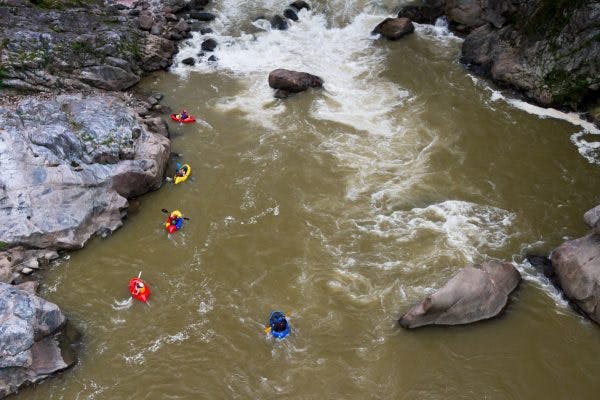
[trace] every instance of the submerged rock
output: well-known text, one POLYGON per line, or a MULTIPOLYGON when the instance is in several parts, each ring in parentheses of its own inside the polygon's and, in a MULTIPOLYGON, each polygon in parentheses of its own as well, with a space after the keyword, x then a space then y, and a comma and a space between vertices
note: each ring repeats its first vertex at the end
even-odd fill
POLYGON ((287 97, 291 93, 296 93, 304 91, 311 87, 315 88, 318 87, 322 87, 323 81, 320 77, 303 72, 294 71, 283 69, 276 69, 269 74, 268 82, 271 88, 282 90, 277 92, 282 97, 275 96, 279 98, 287 97))
POLYGON ((195 65, 195 59, 193 57, 190 57, 183 59, 181 62, 186 65, 192 66, 195 65))
POLYGON ((309 4, 307 2, 300 0, 296 1, 295 1, 290 4, 290 7, 292 7, 299 11, 303 9, 309 10, 311 9, 309 4))
POLYGON ((201 47, 202 50, 205 51, 211 52, 215 50, 218 44, 216 40, 211 38, 202 42, 201 47))
POLYGON ((298 21, 299 19, 297 14, 293 9, 287 8, 289 9, 285 9, 283 14, 284 16, 285 17, 293 21, 298 21))
POLYGON ((54 373, 70 366, 74 360, 63 358, 57 339, 57 332, 64 326, 66 319, 60 310, 58 306, 39 297, 32 293, 4 283, 0 283, 0 339, 0 398, 16 392, 18 388, 24 385, 40 381, 54 373))
POLYGON ((581 238, 565 242, 551 253, 551 259, 559 284, 567 297, 572 301, 592 320, 600 325, 600 235, 593 233, 581 238))
POLYGON ((9 247, 20 245, 30 248, 79 249, 95 232, 112 231, 121 226, 127 205, 127 198, 139 195, 160 187, 170 148, 169 139, 150 132, 137 122, 137 116, 117 97, 109 95, 63 95, 51 100, 29 98, 21 101, 12 109, 0 107, 0 119, 3 128, 0 144, 0 160, 3 167, 0 171, 0 198, 2 202, 0 213, 5 228, 0 230, 0 241, 9 247))
POLYGON ((384 37, 390 40, 397 40, 406 35, 410 33, 414 32, 414 26, 411 21, 407 18, 387 18, 376 26, 372 32, 372 34, 379 34, 384 37))
POLYGON ((284 30, 288 29, 288 23, 285 18, 279 15, 275 15, 270 21, 271 27, 274 29, 280 30, 284 30))
POLYGON ((406 328, 415 328, 427 325, 457 325, 470 323, 491 318, 499 314, 507 304, 509 294, 517 287, 521 278, 519 273, 513 265, 507 262, 489 261, 482 264, 463 268, 438 290, 410 309, 399 321, 400 325, 406 328))

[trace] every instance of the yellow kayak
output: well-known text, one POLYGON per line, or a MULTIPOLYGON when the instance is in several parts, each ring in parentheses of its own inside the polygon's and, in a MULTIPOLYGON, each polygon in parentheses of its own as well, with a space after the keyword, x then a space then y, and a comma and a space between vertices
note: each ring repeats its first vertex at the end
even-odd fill
POLYGON ((191 173, 191 167, 188 165, 190 164, 185 164, 180 168, 185 169, 185 172, 183 176, 179 176, 175 175, 174 179, 174 183, 177 184, 181 183, 187 180, 191 173))

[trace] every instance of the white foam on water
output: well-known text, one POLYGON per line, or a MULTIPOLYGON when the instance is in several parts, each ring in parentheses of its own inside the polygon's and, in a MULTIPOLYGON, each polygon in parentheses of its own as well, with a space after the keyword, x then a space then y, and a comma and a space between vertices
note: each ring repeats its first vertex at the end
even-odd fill
POLYGON ((490 98, 491 102, 502 101, 516 108, 541 118, 552 118, 562 120, 582 129, 572 134, 570 138, 571 142, 576 146, 580 154, 589 162, 593 164, 600 164, 600 136, 597 141, 589 141, 585 139, 591 135, 600 135, 600 131, 600 129, 577 113, 560 111, 553 108, 544 108, 521 100, 508 97, 504 95, 501 91, 492 89, 483 81, 470 74, 469 76, 475 85, 481 86, 491 92, 490 98))
POLYGON ((430 232, 443 240, 443 245, 450 248, 454 252, 463 256, 466 261, 472 262, 477 258, 484 255, 487 250, 502 248, 511 234, 510 228, 516 216, 508 211, 494 207, 456 200, 450 200, 440 203, 431 205, 424 208, 416 208, 406 211, 395 211, 390 214, 379 214, 370 220, 355 221, 356 226, 360 231, 385 238, 393 238, 399 243, 407 243, 418 239, 423 232, 430 232))
POLYGON ((113 299, 113 304, 110 306, 115 310, 119 310, 128 309, 132 306, 133 302, 133 298, 129 297, 128 299, 122 300, 113 299))
POLYGON ((454 35, 449 29, 449 23, 445 17, 440 17, 435 21, 434 25, 429 24, 425 24, 413 23, 415 27, 415 31, 418 35, 433 38, 443 43, 458 42, 462 42, 464 39, 454 35))
POLYGON ((386 16, 378 15, 359 14, 348 25, 341 27, 331 27, 324 15, 301 10, 299 22, 290 24, 290 28, 284 31, 270 30, 253 34, 242 34, 237 37, 215 34, 215 39, 221 44, 214 53, 219 62, 210 64, 201 62, 192 67, 181 64, 181 60, 199 53, 201 43, 206 37, 195 33, 190 46, 182 45, 171 71, 184 77, 191 71, 207 73, 216 69, 234 76, 246 87, 235 96, 221 100, 216 106, 223 110, 243 110, 247 118, 270 129, 277 128, 276 117, 285 110, 285 106, 272 98, 274 91, 267 84, 268 73, 277 68, 305 71, 324 78, 324 91, 315 92, 311 113, 315 118, 338 122, 357 129, 384 135, 392 135, 399 130, 390 115, 395 107, 403 102, 408 95, 406 91, 391 82, 386 82, 379 77, 385 59, 386 51, 373 46, 374 37, 370 33, 373 27, 386 16))

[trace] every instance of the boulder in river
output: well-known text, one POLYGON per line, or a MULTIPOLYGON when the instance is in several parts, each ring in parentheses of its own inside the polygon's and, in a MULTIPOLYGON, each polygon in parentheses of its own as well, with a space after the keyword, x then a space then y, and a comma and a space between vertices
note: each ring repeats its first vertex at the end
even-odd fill
POLYGON ((184 59, 181 62, 186 65, 193 66, 195 63, 195 59, 192 57, 188 57, 184 59))
POLYGON ((436 20, 438 18, 444 15, 446 0, 424 0, 422 4, 418 5, 409 5, 402 7, 397 17, 405 17, 417 23, 433 24, 436 20))
MULTIPOLYGON (((0 355, 0 398, 16 392, 18 388, 24 385, 40 381, 54 373, 70 366, 74 360, 63 356, 57 340, 57 335, 67 320, 58 307, 58 306, 39 297, 32 293, 4 283, 0 283, 0 355)), ((30 285, 32 290, 36 285, 30 285)), ((22 285, 23 289, 28 286, 22 285)))
POLYGON ((299 0, 292 2, 290 5, 290 7, 292 7, 299 11, 303 9, 309 10, 311 9, 309 4, 307 2, 300 0, 299 0))
POLYGON ((566 296, 572 301, 590 318, 600 325, 600 235, 592 233, 584 237, 568 241, 564 243, 552 252, 551 259, 557 279, 566 296))
POLYGON ((216 15, 208 12, 201 12, 193 11, 190 13, 190 17, 198 20, 208 22, 213 20, 216 19, 216 15))
POLYGON ((271 88, 277 89, 281 97, 276 97, 279 98, 287 97, 290 93, 296 93, 304 91, 311 87, 313 88, 322 87, 323 81, 320 77, 304 72, 293 71, 284 69, 276 69, 269 74, 268 82, 271 88), (281 96, 281 94, 285 94, 287 91, 287 95, 281 96))
POLYGON ((462 269, 438 290, 410 309, 399 321, 400 325, 406 328, 415 328, 427 325, 457 325, 470 323, 491 318, 499 314, 506 306, 509 294, 516 288, 520 281, 521 277, 519 273, 511 263, 496 261, 488 261, 480 265, 470 266, 462 269))
POLYGON ((218 44, 216 40, 211 38, 208 39, 202 42, 201 46, 201 50, 210 52, 214 51, 218 44))
POLYGON ((285 18, 279 15, 275 15, 271 20, 270 22, 272 29, 280 30, 284 30, 288 29, 288 23, 285 18))
POLYGON ((410 19, 406 18, 387 18, 376 26, 372 32, 372 34, 379 34, 384 37, 390 40, 397 40, 406 35, 410 33, 414 32, 414 26, 410 19))
POLYGON ((293 21, 298 21, 299 19, 297 13, 293 9, 289 8, 287 9, 285 9, 283 14, 284 16, 285 17, 293 21))

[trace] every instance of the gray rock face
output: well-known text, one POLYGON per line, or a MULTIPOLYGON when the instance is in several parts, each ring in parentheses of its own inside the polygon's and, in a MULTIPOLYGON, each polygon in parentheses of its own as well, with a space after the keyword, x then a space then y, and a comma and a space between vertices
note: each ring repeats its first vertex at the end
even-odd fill
MULTIPOLYGON (((596 1, 566 2, 561 6, 539 0, 529 0, 516 4, 508 0, 498 2, 485 14, 465 16, 462 20, 464 24, 473 23, 475 28, 463 42, 461 61, 469 65, 478 73, 490 77, 499 84, 516 89, 543 106, 563 106, 577 108, 600 93, 600 41, 596 38, 600 37, 600 4, 596 1), (476 27, 483 21, 490 23, 476 27)), ((482 5, 488 4, 481 0, 482 5)))
POLYGON ((584 220, 587 225, 591 228, 593 229, 594 233, 599 234, 600 234, 600 205, 599 205, 587 211, 584 215, 584 220))
POLYGON ((54 335, 64 324, 66 320, 64 316, 57 306, 30 293, 4 283, 0 283, 0 338, 0 393, 0 398, 15 392, 22 385, 38 381, 69 366, 64 360, 54 335))
POLYGON ((187 36, 190 29, 187 23, 172 13, 189 6, 182 0, 140 2, 132 9, 105 6, 97 2, 46 2, 44 8, 25 0, 14 0, 9 3, 0 1, 0 63, 2 67, 2 85, 9 88, 34 91, 48 91, 57 89, 78 90, 94 87, 110 90, 122 90, 136 83, 144 73, 169 67, 176 48, 174 41, 187 36), (56 9, 51 9, 54 3, 61 5, 56 9))
POLYGON ((406 328, 415 328, 427 325, 460 325, 491 318, 499 314, 507 304, 508 296, 517 286, 521 278, 519 273, 509 262, 489 261, 481 265, 463 268, 436 292, 413 307, 399 320, 400 325, 406 328))
POLYGON ((501 86, 515 89, 531 100, 541 105, 575 109, 584 108, 600 96, 600 23, 600 3, 595 0, 569 1, 559 2, 539 0, 425 0, 421 6, 404 6, 398 15, 420 23, 432 23, 441 15, 445 14, 452 29, 468 35, 463 43, 461 61, 466 64, 476 73, 492 79, 501 86))
POLYGON ((21 245, 30 248, 72 249, 81 247, 93 234, 113 231, 121 225, 121 220, 129 198, 160 187, 170 148, 169 142, 165 137, 149 132, 137 122, 135 114, 117 97, 108 95, 63 95, 51 100, 28 98, 18 103, 14 109, 0 108, 0 118, 2 129, 0 137, 0 164, 4 167, 0 173, 0 213, 5 229, 0 230, 0 240, 10 247, 21 245))
POLYGON ((320 77, 303 72, 294 71, 283 69, 276 69, 269 74, 268 80, 270 87, 276 89, 290 93, 296 93, 304 91, 311 87, 315 88, 318 87, 322 87, 323 81, 320 77))
POLYGON ((390 40, 397 40, 406 35, 410 33, 414 32, 414 26, 411 21, 407 18, 387 18, 376 26, 372 32, 372 34, 379 34, 384 37, 390 40))
POLYGON ((571 300, 590 318, 600 325, 600 236, 593 233, 584 237, 566 242, 552 252, 551 259, 558 281, 566 296, 571 300))
POLYGON ((87 67, 81 70, 80 76, 82 81, 95 87, 114 91, 123 90, 128 88, 139 82, 140 76, 118 67, 107 65, 97 66, 87 67))

